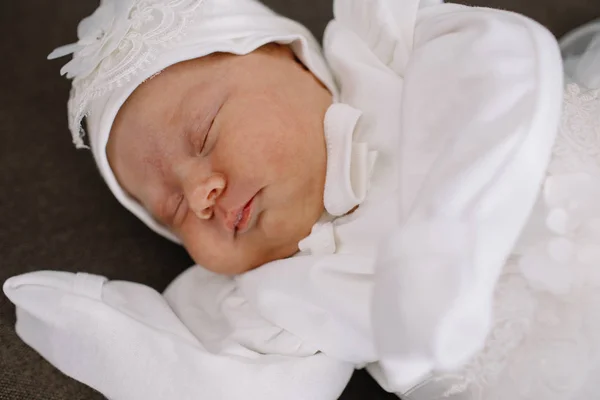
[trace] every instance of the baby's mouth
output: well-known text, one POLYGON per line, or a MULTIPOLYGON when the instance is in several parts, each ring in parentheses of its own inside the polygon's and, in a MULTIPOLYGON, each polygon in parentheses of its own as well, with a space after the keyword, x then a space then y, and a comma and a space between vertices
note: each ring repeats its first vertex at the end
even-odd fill
POLYGON ((237 213, 236 218, 233 225, 235 234, 243 233, 249 229, 252 215, 254 200, 255 196, 253 196, 243 208, 237 213))
POLYGON ((244 233, 249 228, 250 224, 250 220, 252 216, 252 207, 254 203, 254 198, 253 196, 247 204, 238 212, 235 223, 235 229, 236 233, 244 233))
POLYGON ((243 217, 243 210, 240 210, 237 215, 234 224, 235 229, 237 229, 238 226, 243 217))

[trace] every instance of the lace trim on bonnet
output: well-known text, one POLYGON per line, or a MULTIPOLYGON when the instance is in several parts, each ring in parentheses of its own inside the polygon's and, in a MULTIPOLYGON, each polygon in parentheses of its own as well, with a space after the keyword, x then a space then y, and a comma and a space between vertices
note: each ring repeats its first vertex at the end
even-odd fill
POLYGON ((81 21, 78 27, 78 42, 58 48, 49 55, 49 59, 58 58, 73 53, 73 59, 61 68, 61 74, 73 80, 68 107, 69 128, 72 134, 73 142, 77 148, 88 148, 83 139, 85 131, 80 123, 88 113, 90 102, 129 82, 132 78, 150 64, 162 50, 170 47, 184 37, 187 28, 195 19, 204 0, 101 0, 100 6, 93 14, 81 21))

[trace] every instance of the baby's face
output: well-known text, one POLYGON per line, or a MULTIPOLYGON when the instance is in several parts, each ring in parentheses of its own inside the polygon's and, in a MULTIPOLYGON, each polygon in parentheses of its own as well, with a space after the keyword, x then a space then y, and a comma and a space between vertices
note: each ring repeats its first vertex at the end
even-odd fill
POLYGON ((237 274, 295 253, 299 241, 308 235, 323 211, 323 196, 326 167, 326 148, 323 129, 324 115, 332 100, 329 92, 295 60, 289 48, 270 45, 245 56, 218 54, 174 65, 140 86, 121 108, 113 126, 107 148, 109 162, 121 186, 159 221, 179 237, 194 260, 199 264, 218 273, 237 274))

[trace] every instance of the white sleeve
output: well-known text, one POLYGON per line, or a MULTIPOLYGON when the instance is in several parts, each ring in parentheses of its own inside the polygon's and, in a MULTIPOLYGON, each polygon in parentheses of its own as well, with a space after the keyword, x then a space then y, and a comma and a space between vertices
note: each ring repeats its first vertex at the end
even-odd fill
POLYGON ((482 346, 489 329, 494 287, 500 272, 532 210, 547 168, 561 113, 562 83, 562 66, 556 41, 548 31, 533 21, 513 13, 447 4, 424 8, 416 14, 411 54, 404 69, 398 72, 403 77, 400 190, 409 193, 409 201, 399 204, 401 219, 384 247, 377 266, 372 313, 376 343, 389 390, 399 391, 417 382, 433 370, 454 368, 464 362, 482 346))

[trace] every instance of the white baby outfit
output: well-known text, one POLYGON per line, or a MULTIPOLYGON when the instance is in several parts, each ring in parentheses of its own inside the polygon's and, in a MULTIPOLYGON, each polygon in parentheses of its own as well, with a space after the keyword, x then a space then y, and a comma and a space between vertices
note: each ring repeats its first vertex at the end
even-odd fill
POLYGON ((65 373, 93 387, 112 399, 336 399, 355 368, 365 367, 385 389, 414 400, 450 399, 470 400, 595 399, 600 391, 596 382, 600 372, 600 208, 595 200, 600 194, 600 102, 597 92, 572 85, 563 93, 561 61, 557 43, 547 31, 525 17, 506 12, 413 0, 336 0, 335 18, 325 31, 324 53, 339 89, 324 121, 328 156, 325 196, 326 213, 292 258, 276 261, 237 277, 223 277, 194 266, 178 277, 162 295, 139 284, 109 281, 99 276, 43 271, 12 278, 4 284, 5 293, 17 306, 17 332, 26 342, 65 373))

